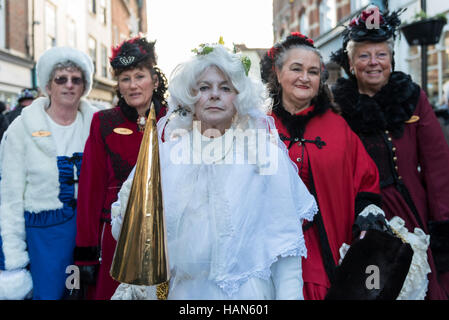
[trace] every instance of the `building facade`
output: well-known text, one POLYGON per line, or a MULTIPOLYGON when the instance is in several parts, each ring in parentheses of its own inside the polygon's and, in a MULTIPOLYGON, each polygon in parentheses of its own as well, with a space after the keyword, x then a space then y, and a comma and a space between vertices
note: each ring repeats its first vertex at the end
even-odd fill
POLYGON ((36 88, 35 63, 44 51, 55 46, 68 46, 76 48, 89 54, 94 62, 95 69, 93 87, 88 99, 96 106, 101 109, 111 107, 114 100, 116 83, 111 74, 109 60, 112 46, 133 35, 147 32, 146 7, 146 0, 81 0, 77 1, 57 0, 0 0, 0 99, 13 106, 18 93, 24 88, 36 88))
MULTIPOLYGON (((427 94, 432 105, 437 109, 443 102, 443 86, 449 86, 449 24, 445 24, 438 44, 427 46, 427 94)), ((421 85, 421 78, 422 74, 421 65, 421 46, 418 45, 410 46, 403 35, 395 44, 396 69, 409 73, 415 82, 421 85)), ((403 23, 411 22, 416 14, 421 11, 421 0, 389 0, 389 10, 395 10, 401 8, 408 8, 402 15, 401 19, 403 23)), ((430 0, 426 0, 426 13, 430 18, 438 14, 444 14, 449 22, 449 3, 446 1, 430 0)))
POLYGON ((4 101, 8 108, 14 107, 16 98, 22 89, 32 87, 32 72, 34 64, 32 57, 32 49, 29 35, 30 25, 30 12, 28 9, 28 0, 0 0, 0 101, 4 101))

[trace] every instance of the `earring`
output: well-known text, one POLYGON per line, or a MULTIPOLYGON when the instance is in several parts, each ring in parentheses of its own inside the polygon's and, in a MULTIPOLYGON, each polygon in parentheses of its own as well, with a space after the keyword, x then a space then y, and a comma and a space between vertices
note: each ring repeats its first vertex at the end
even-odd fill
POLYGON ((350 72, 352 75, 355 75, 355 73, 354 69, 351 69, 350 72))

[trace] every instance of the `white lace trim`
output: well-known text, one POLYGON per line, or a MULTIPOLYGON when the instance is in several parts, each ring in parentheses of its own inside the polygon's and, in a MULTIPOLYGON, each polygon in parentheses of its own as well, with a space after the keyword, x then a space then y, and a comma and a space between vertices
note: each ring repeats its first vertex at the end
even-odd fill
POLYGON ((117 288, 114 294, 111 298, 111 300, 153 300, 147 293, 147 286, 133 285, 125 283, 121 283, 117 288))
POLYGON ((366 217, 371 213, 375 215, 380 215, 385 216, 384 211, 380 208, 377 206, 373 204, 369 204, 371 205, 366 206, 359 215, 360 216, 366 217))
POLYGON ((405 222, 399 217, 394 217, 389 221, 390 227, 401 235, 411 246, 414 252, 409 272, 404 282, 403 288, 402 288, 397 300, 424 300, 427 292, 428 284, 427 276, 431 271, 427 258, 427 251, 430 241, 430 236, 425 234, 421 228, 414 228, 414 233, 409 232, 405 226, 405 222))
POLYGON ((303 235, 294 247, 283 251, 280 255, 273 258, 269 261, 265 263, 261 269, 249 272, 241 275, 239 279, 232 280, 216 281, 217 285, 230 297, 239 291, 240 286, 251 278, 260 278, 266 280, 268 280, 271 275, 271 266, 278 261, 279 257, 297 256, 306 257, 307 255, 307 250, 305 246, 305 241, 303 235))

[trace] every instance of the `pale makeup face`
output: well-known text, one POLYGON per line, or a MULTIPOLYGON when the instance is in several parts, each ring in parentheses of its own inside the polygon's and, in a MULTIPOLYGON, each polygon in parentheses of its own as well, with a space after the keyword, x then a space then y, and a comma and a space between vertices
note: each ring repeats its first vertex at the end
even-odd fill
POLYGON ((296 113, 310 106, 311 101, 318 93, 320 82, 320 76, 321 66, 319 56, 314 52, 310 50, 299 48, 293 48, 288 50, 284 63, 281 70, 276 69, 277 78, 282 88, 282 98, 283 104, 287 111, 292 113, 296 113))
POLYGON ((233 86, 230 80, 224 75, 222 71, 215 67, 209 67, 199 76, 196 87, 194 91, 199 94, 199 99, 195 104, 195 115, 194 120, 197 120, 201 122, 201 131, 204 132, 209 129, 216 129, 222 134, 231 126, 233 117, 236 113, 236 109, 234 105, 234 101, 237 95, 237 91, 233 86))
POLYGON ((82 73, 75 69, 62 69, 56 71, 54 77, 51 81, 47 86, 47 91, 50 97, 52 105, 55 105, 65 107, 71 107, 78 106, 84 91, 84 82, 79 80, 83 78, 82 73), (62 81, 65 77, 66 82, 62 84, 58 84, 54 81, 62 81))
POLYGON ((372 96, 388 83, 392 68, 392 60, 390 51, 387 42, 381 42, 379 43, 364 43, 360 44, 355 48, 352 59, 350 59, 350 68, 354 70, 354 74, 357 79, 358 86, 360 92, 372 96))
POLYGON ((157 88, 158 83, 156 75, 152 76, 151 72, 146 68, 136 68, 121 73, 118 77, 118 87, 121 94, 128 105, 135 108, 139 111, 145 111, 150 105, 154 89, 157 88))

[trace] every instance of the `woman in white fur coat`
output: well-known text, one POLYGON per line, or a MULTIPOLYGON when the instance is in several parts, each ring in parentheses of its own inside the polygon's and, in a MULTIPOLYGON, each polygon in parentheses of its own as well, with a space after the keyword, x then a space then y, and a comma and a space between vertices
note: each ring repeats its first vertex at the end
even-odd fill
MULTIPOLYGON (((77 184, 85 142, 88 136, 92 117, 96 110, 83 97, 88 95, 92 86, 93 63, 90 57, 84 53, 70 47, 56 47, 48 50, 41 56, 37 64, 37 73, 40 90, 47 96, 37 99, 14 120, 6 132, 2 141, 0 156, 0 172, 1 176, 0 195, 0 299, 20 299, 29 298, 50 300, 65 298, 67 276, 66 268, 73 263, 73 252, 75 244, 77 184)), ((68 283, 74 285, 69 279, 68 283)))

